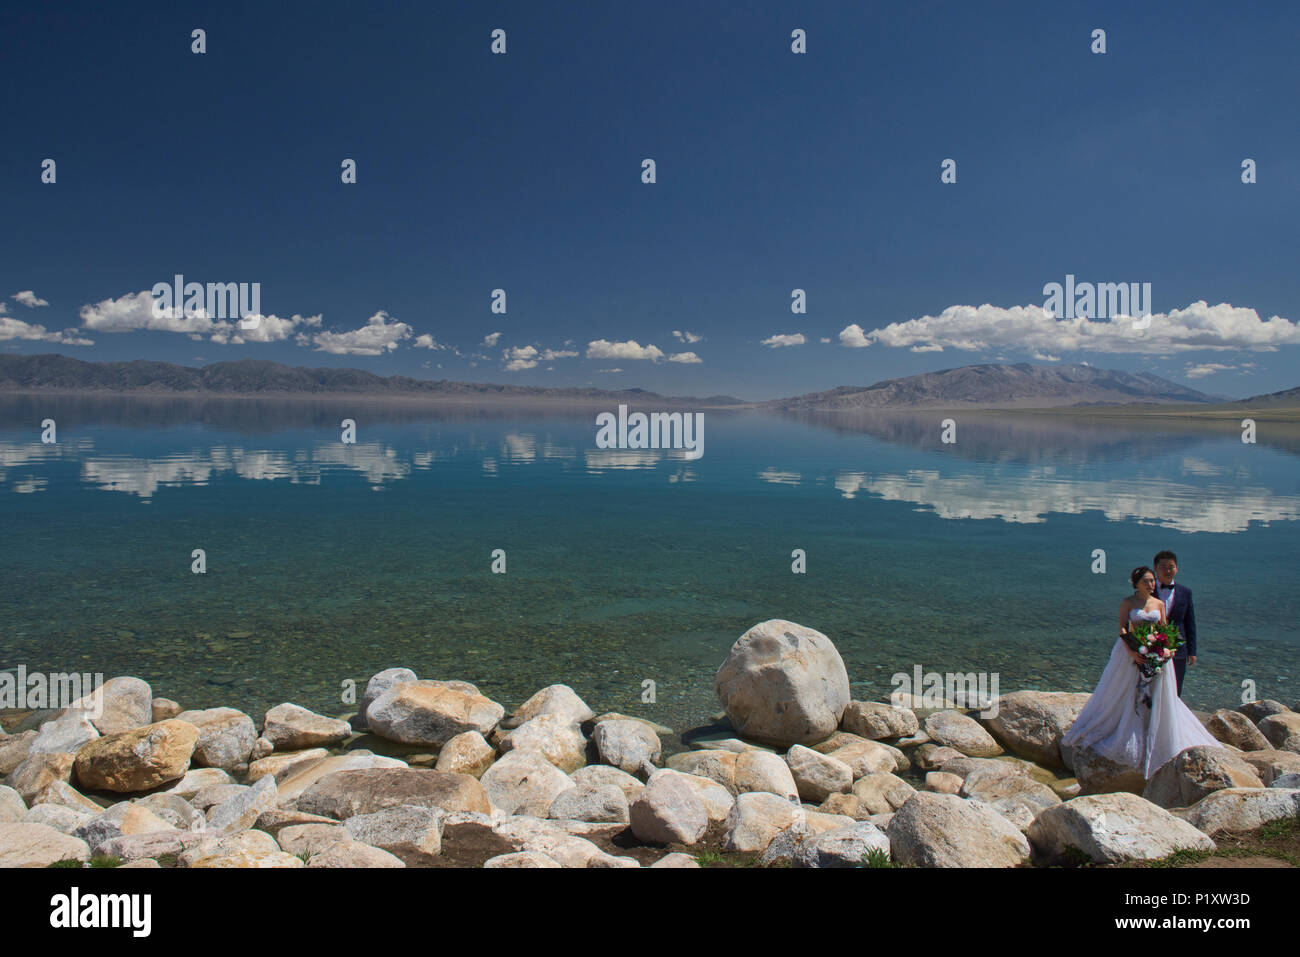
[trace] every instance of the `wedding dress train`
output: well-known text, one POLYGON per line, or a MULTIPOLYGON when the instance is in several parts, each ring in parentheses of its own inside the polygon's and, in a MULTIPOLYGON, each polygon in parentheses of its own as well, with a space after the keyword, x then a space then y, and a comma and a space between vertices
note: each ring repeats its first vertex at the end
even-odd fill
MULTIPOLYGON (((1120 764, 1141 769, 1147 778, 1183 750, 1196 745, 1223 747, 1205 728, 1177 694, 1176 678, 1172 661, 1166 663, 1149 685, 1150 705, 1143 703, 1139 687, 1140 671, 1130 656, 1123 639, 1117 638, 1108 662, 1088 702, 1062 739, 1061 746, 1078 747, 1085 746, 1120 764)), ((1158 612, 1144 613, 1133 610, 1129 621, 1158 621, 1158 612)))

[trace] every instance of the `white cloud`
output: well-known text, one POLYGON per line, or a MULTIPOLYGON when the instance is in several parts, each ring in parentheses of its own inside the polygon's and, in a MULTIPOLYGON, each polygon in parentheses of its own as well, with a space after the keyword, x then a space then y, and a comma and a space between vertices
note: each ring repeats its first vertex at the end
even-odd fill
POLYGON ((32 290, 26 290, 16 293, 11 298, 30 308, 49 306, 49 302, 36 296, 32 290))
POLYGON ((597 371, 603 373, 622 373, 624 370, 621 368, 612 368, 608 369, 603 369, 597 371))
POLYGON ((390 321, 391 317, 382 309, 370 317, 365 326, 344 333, 320 332, 310 335, 300 333, 296 339, 302 345, 313 344, 316 350, 332 354, 377 356, 396 350, 398 342, 411 337, 412 329, 408 324, 398 321, 390 321))
POLYGON ((801 333, 795 334, 776 334, 768 338, 761 341, 761 344, 773 348, 788 347, 806 344, 806 337, 801 333))
MULTIPOLYGON (((289 318, 283 318, 272 315, 266 316, 250 314, 246 319, 256 318, 258 322, 256 328, 245 328, 238 322, 217 322, 210 338, 213 343, 238 345, 248 343, 264 343, 284 341, 303 327, 321 327, 322 318, 320 315, 305 317, 296 314, 289 318)), ((201 339, 197 334, 190 338, 201 339)))
POLYGON ((591 358, 603 358, 645 360, 658 360, 664 358, 664 353, 657 347, 653 345, 642 346, 634 340, 630 340, 623 342, 613 342, 603 339, 588 342, 586 357, 591 358))
POLYGON ((50 332, 43 325, 28 323, 0 314, 0 341, 17 340, 50 342, 63 345, 90 346, 94 344, 91 340, 77 336, 77 329, 69 329, 62 332, 50 332))
POLYGON ((577 357, 580 354, 576 351, 568 350, 556 350, 546 349, 541 354, 542 360, 551 360, 563 358, 577 357))
POLYGON ((829 344, 832 340, 828 337, 822 337, 818 340, 823 344, 829 344))
POLYGON ((448 346, 437 342, 430 334, 422 334, 416 338, 413 344, 414 348, 424 348, 434 350, 448 350, 448 346))
POLYGON ((512 347, 505 350, 502 356, 508 361, 504 367, 506 371, 519 371, 536 367, 538 363, 539 352, 532 344, 520 347, 512 347))
POLYGON ((848 326, 839 333, 839 339, 841 344, 846 347, 858 348, 870 346, 872 343, 864 334, 862 327, 856 323, 848 326))
POLYGON ((987 351, 1010 348, 1050 355, 1073 351, 1166 355, 1172 352, 1206 350, 1242 350, 1275 351, 1282 345, 1300 345, 1300 324, 1275 316, 1263 321, 1255 310, 1223 303, 1211 307, 1203 300, 1166 313, 1153 313, 1146 329, 1137 328, 1133 320, 1122 316, 1109 320, 1057 319, 1041 306, 996 307, 989 304, 950 306, 937 316, 928 316, 887 325, 865 334, 858 324, 849 325, 839 335, 844 346, 859 347, 875 343, 892 347, 907 347, 917 351, 937 351, 948 348, 966 351, 987 351))
POLYGON ((502 334, 501 332, 494 332, 484 337, 482 344, 488 347, 495 347, 497 344, 502 334))
POLYGON ((208 335, 231 324, 213 320, 204 310, 198 310, 187 316, 181 308, 155 309, 155 301, 150 290, 145 290, 135 294, 127 294, 115 299, 107 299, 93 305, 83 305, 79 312, 83 327, 89 330, 110 333, 128 332, 141 330, 173 332, 187 334, 208 335))
POLYGON ((684 352, 670 355, 668 361, 677 363, 692 364, 698 364, 704 362, 695 352, 684 352))
POLYGON ((702 341, 703 337, 688 331, 683 331, 673 330, 672 335, 680 341, 685 343, 692 344, 702 341))
POLYGON ((1235 370, 1235 366, 1215 363, 1204 363, 1206 364, 1189 365, 1184 374, 1188 378, 1200 378, 1216 374, 1220 372, 1235 370))

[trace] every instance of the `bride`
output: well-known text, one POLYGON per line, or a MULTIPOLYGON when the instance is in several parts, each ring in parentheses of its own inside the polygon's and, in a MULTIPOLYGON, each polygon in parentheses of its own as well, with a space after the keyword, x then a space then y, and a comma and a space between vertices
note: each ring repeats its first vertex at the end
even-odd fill
POLYGON ((1063 747, 1086 747, 1122 765, 1141 769, 1148 780, 1161 766, 1187 748, 1197 745, 1222 746, 1204 727, 1178 696, 1172 661, 1166 663, 1152 680, 1144 683, 1139 666, 1142 658, 1127 645, 1123 637, 1136 622, 1165 622, 1165 605, 1156 595, 1156 576, 1151 569, 1145 566, 1135 569, 1129 577, 1136 591, 1121 603, 1119 614, 1120 633, 1101 677, 1090 698, 1061 741, 1063 747))

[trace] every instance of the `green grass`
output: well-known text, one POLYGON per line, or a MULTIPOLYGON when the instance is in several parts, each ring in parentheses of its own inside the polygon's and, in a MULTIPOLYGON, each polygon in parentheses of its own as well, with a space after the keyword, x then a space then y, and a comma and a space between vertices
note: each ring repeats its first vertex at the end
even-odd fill
POLYGON ((94 855, 89 861, 88 866, 92 868, 115 868, 120 866, 125 862, 122 858, 110 855, 94 855))
POLYGON ((891 860, 887 852, 877 849, 871 849, 863 856, 860 866, 868 868, 896 868, 902 866, 891 860))
POLYGON ((80 869, 83 865, 81 861, 77 859, 63 859, 47 865, 47 868, 76 868, 80 869))

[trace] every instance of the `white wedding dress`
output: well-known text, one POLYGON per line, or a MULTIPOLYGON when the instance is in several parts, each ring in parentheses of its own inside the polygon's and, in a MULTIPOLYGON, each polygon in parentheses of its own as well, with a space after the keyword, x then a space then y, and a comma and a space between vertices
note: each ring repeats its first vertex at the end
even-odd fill
MULTIPOLYGON (((1062 739, 1061 746, 1086 747, 1120 764, 1141 769, 1146 779, 1183 750, 1196 745, 1223 746, 1205 728, 1177 694, 1176 677, 1172 660, 1166 663, 1149 685, 1150 707, 1140 700, 1139 687, 1140 671, 1130 656, 1123 639, 1117 638, 1108 662, 1088 702, 1062 739)), ((1147 613, 1135 609, 1130 612, 1130 621, 1159 621, 1159 611, 1147 613)))

